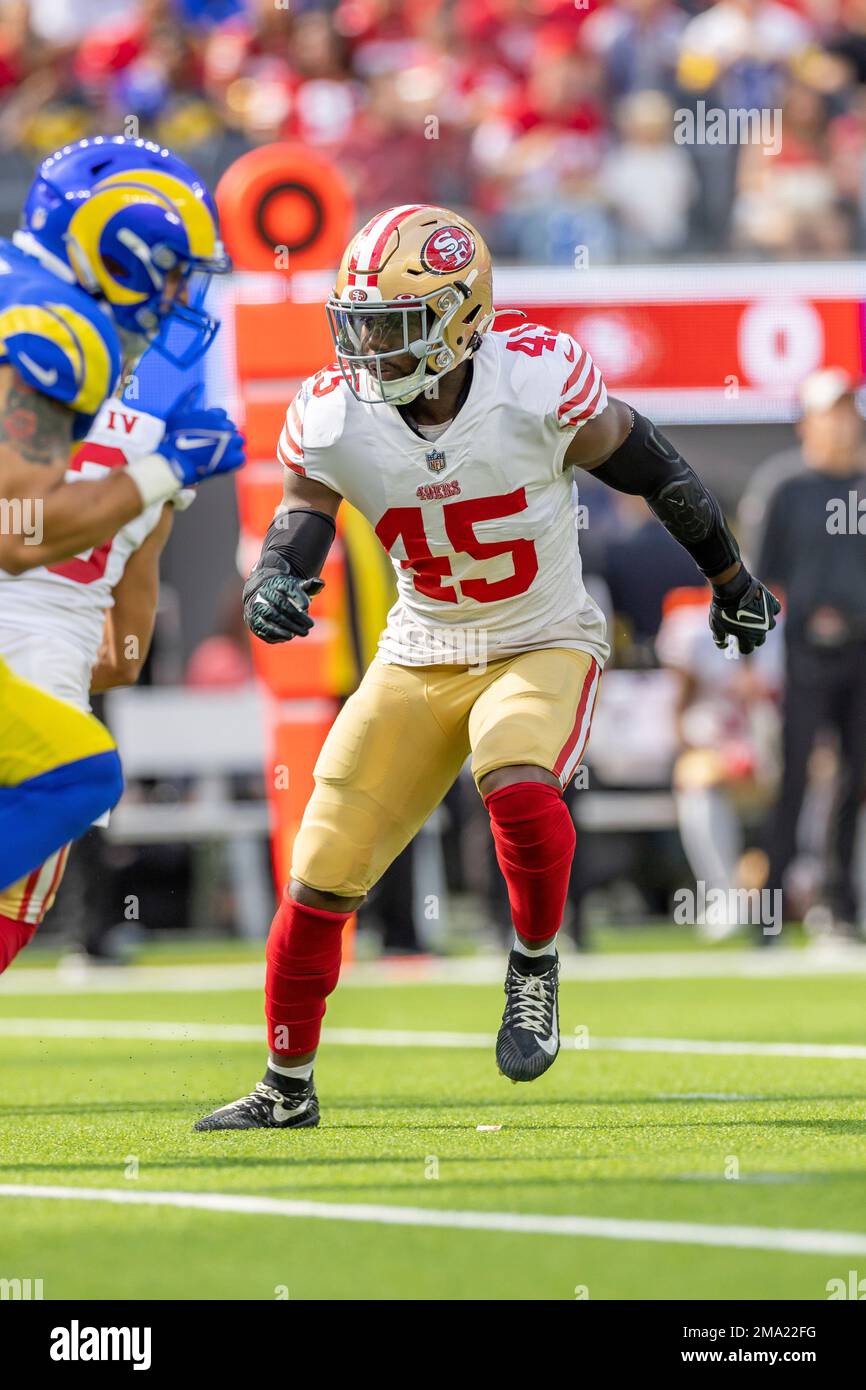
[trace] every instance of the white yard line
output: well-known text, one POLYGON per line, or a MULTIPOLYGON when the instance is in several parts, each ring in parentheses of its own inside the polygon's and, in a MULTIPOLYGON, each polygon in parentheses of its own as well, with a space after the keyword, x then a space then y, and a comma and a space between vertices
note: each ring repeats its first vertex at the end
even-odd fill
MULTIPOLYGON (((561 979, 590 982, 655 979, 748 978, 766 979, 835 974, 866 974, 866 946, 841 943, 809 949, 786 948, 617 953, 584 956, 566 955, 561 961, 561 979)), ((92 993, 225 992, 260 989, 264 981, 264 961, 174 966, 80 967, 77 963, 56 970, 18 965, 2 977, 0 994, 46 995, 92 993)), ((502 985, 505 954, 465 958, 415 958, 357 962, 344 970, 340 989, 417 985, 502 985)))
POLYGON ((546 1235, 629 1241, 741 1248, 818 1255, 866 1255, 866 1234, 833 1230, 737 1226, 564 1215, 476 1211, 456 1211, 377 1204, 347 1204, 283 1199, 226 1193, 167 1191, 131 1191, 127 1189, 1 1184, 0 1197, 170 1207, 208 1211, 386 1225, 546 1235))
MULTIPOLYGON (((181 1022, 36 1018, 0 1018, 0 1036, 25 1038, 228 1043, 249 1043, 264 1046, 264 1027, 257 1025, 181 1022)), ((704 1055, 709 1056, 756 1056, 838 1060, 866 1060, 866 1045, 712 1040, 676 1038, 589 1036, 584 1038, 562 1037, 563 1050, 704 1055)), ((488 1049, 495 1045, 495 1033, 422 1030, 325 1027, 321 1041, 330 1046, 391 1048, 488 1049)))

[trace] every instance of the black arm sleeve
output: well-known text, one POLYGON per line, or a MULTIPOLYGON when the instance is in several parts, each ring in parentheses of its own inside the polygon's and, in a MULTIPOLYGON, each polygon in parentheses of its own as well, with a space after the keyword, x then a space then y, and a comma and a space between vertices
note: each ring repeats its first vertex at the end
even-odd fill
POLYGON ((707 578, 720 574, 740 559, 739 546, 730 531, 717 501, 671 443, 646 419, 633 410, 633 426, 626 439, 604 464, 590 471, 592 475, 617 490, 646 498, 648 505, 667 530, 689 553, 707 578))
POLYGON ((327 514, 313 509, 294 509, 277 514, 265 536, 260 557, 252 573, 257 576, 265 572, 277 572, 305 579, 319 576, 335 536, 336 526, 334 519, 327 514))

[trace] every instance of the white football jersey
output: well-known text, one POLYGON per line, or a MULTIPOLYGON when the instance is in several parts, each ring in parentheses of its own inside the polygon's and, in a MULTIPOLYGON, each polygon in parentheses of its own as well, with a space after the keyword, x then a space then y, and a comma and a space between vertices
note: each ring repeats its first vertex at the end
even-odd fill
MULTIPOLYGON (((164 504, 153 504, 124 526, 110 541, 64 562, 13 576, 0 569, 0 654, 17 674, 84 709, 89 708, 90 678, 102 641, 106 611, 113 605, 113 590, 122 577, 126 564, 157 524, 164 504)), ((111 471, 155 451, 166 429, 163 419, 137 410, 118 399, 106 400, 87 436, 74 455, 65 479, 70 482, 104 479, 111 471)))
POLYGON ((305 381, 289 408, 277 452, 283 465, 326 485, 355 506, 370 522, 394 563, 399 594, 378 645, 383 660, 401 665, 472 664, 543 647, 585 649, 602 664, 609 654, 603 617, 582 582, 573 469, 563 467, 564 453, 578 429, 605 410, 607 398, 601 375, 586 352, 568 335, 526 322, 509 332, 488 332, 473 360, 473 377, 464 405, 433 444, 416 434, 394 407, 355 398, 335 366, 305 381))

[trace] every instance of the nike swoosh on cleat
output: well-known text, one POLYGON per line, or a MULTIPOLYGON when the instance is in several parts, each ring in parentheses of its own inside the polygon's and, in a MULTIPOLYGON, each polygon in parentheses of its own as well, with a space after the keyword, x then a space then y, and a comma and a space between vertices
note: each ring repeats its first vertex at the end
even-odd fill
POLYGON ((287 1109, 279 1102, 274 1104, 273 1111, 273 1118, 282 1122, 302 1113, 307 1108, 309 1101, 305 1100, 299 1105, 292 1109, 287 1109))
POLYGON ((535 1035, 535 1039, 539 1046, 547 1055, 551 1056, 555 1055, 559 1045, 558 1020, 554 1009, 554 1015, 551 1036, 544 1040, 535 1035))

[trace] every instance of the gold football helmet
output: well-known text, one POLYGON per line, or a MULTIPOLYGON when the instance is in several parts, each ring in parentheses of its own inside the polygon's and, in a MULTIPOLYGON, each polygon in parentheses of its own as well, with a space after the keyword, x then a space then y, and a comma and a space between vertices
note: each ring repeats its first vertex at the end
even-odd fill
POLYGON ((476 351, 493 320, 491 259, 487 246, 472 225, 450 210, 428 205, 407 205, 387 210, 372 218, 350 242, 342 259, 335 287, 326 307, 338 361, 350 389, 357 398, 395 405, 408 403, 429 386, 434 379, 450 371, 476 351), (410 355, 417 363, 408 374, 398 374, 399 360, 410 355), (368 372, 373 388, 372 394, 360 394, 360 372, 368 372))

